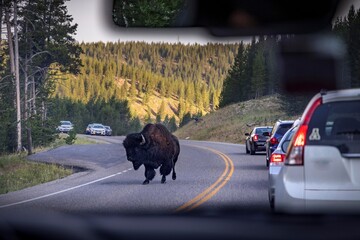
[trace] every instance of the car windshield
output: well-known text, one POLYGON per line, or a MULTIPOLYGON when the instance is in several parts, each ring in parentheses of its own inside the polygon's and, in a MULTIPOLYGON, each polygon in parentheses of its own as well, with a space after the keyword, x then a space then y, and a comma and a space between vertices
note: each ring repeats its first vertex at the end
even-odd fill
MULTIPOLYGON (((286 140, 292 143, 292 136, 300 136, 292 152, 295 160, 290 165, 287 158, 272 158, 282 163, 270 169, 272 155, 282 137, 302 115, 315 93, 324 96, 333 89, 360 89, 360 0, 282 1, 209 1, 208 9, 204 0, 145 1, 129 0, 49 0, 2 0, 0 6, 0 124, 0 209, 0 236, 4 219, 10 217, 30 224, 27 230, 60 229, 67 234, 76 231, 77 221, 61 221, 52 228, 45 225, 52 215, 85 217, 92 235, 119 228, 129 234, 144 233, 143 238, 163 227, 161 238, 176 238, 171 229, 177 224, 170 220, 158 223, 154 216, 169 215, 182 222, 182 216, 189 220, 184 231, 175 231, 183 240, 207 231, 209 239, 234 234, 234 238, 241 239, 238 234, 251 231, 248 236, 265 240, 275 227, 279 235, 268 238, 280 238, 283 231, 287 240, 300 235, 289 236, 294 226, 299 233, 303 228, 337 224, 332 215, 312 217, 277 213, 277 201, 272 209, 268 176, 275 167, 278 175, 295 161, 295 169, 305 169, 307 154, 322 155, 308 151, 325 145, 339 151, 332 155, 350 159, 342 171, 350 173, 349 182, 360 182, 356 172, 360 172, 360 102, 356 95, 351 101, 321 102, 309 110, 313 117, 299 120, 303 127, 287 135, 286 140), (200 24, 187 28, 169 28, 169 19, 186 24, 193 20, 200 24), (106 221, 109 216, 115 217, 124 216, 123 222, 106 221), (104 221, 92 220, 91 216, 104 216, 104 221), (202 27, 207 21, 213 25, 208 30, 202 27), (36 217, 20 216, 33 211, 36 217), (275 133, 274 137, 263 136, 264 132, 275 133), (232 10, 226 2, 237 3, 232 10), (273 14, 286 14, 272 19, 273 14), (296 22, 283 22, 290 17, 296 22), (150 219, 137 219, 145 215, 150 219), (40 227, 30 225, 39 222, 40 227)), ((316 188, 308 189, 305 171, 291 181, 290 193, 273 190, 274 194, 292 197, 297 194, 315 199, 321 191, 316 188)), ((345 189, 353 197, 351 202, 360 209, 360 187, 345 189)), ((322 158, 317 164, 326 173, 328 163, 322 158)), ((326 193, 342 198, 342 194, 333 189, 326 193)), ((306 207, 311 199, 306 199, 298 205, 306 207)), ((278 184, 289 179, 282 177, 278 184)))

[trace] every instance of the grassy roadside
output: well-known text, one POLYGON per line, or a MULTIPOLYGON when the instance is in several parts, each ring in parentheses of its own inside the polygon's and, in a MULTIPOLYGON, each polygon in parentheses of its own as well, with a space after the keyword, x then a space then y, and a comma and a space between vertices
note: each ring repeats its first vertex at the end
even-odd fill
MULTIPOLYGON (((0 156, 0 194, 4 194, 9 192, 18 190, 37 185, 43 183, 66 177, 72 174, 72 170, 55 164, 51 164, 41 163, 29 161, 26 158, 26 154, 11 154, 9 155, 0 156)), ((68 136, 62 133, 58 139, 48 147, 34 149, 34 152, 40 152, 48 150, 62 146, 66 144, 64 139, 68 136)), ((97 142, 95 142, 85 138, 77 137, 74 144, 93 144, 97 142)))
POLYGON ((225 142, 236 143, 244 143, 245 139, 245 133, 249 133, 254 126, 262 126, 260 125, 273 126, 277 119, 287 120, 296 119, 300 116, 288 116, 282 109, 282 103, 278 96, 274 95, 254 100, 250 100, 245 102, 236 103, 225 107, 203 117, 202 120, 197 122, 193 121, 181 128, 177 130, 174 134, 181 139, 200 140, 225 142))
POLYGON ((0 194, 2 194, 22 189, 39 184, 62 178, 72 174, 72 170, 53 164, 49 164, 26 161, 26 154, 14 154, 0 157, 0 194))

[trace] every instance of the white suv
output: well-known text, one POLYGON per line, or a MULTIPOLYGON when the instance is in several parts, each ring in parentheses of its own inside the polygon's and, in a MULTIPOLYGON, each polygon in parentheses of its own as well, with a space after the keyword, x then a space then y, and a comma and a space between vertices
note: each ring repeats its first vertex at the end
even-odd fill
POLYGON ((315 95, 306 108, 302 116, 300 124, 290 143, 284 165, 279 174, 275 189, 275 210, 289 212, 308 212, 312 213, 331 212, 360 212, 360 89, 349 89, 320 93, 315 95))

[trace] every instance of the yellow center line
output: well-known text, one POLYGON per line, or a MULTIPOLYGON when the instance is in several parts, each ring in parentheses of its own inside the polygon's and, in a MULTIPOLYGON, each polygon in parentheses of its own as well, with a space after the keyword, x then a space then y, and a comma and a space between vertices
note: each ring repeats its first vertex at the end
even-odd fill
POLYGON ((225 163, 225 169, 222 174, 217 180, 217 181, 197 196, 181 206, 174 211, 176 212, 185 211, 189 211, 199 206, 213 197, 230 179, 234 171, 234 166, 232 161, 229 157, 222 153, 216 150, 206 147, 195 146, 195 147, 205 149, 214 153, 221 157, 221 158, 225 163))

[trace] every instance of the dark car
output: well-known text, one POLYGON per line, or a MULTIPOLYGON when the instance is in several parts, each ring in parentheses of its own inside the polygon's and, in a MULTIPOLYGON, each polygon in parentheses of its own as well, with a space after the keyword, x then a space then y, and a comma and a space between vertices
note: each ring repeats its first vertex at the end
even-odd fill
POLYGON ((272 129, 272 131, 269 138, 266 142, 265 144, 266 150, 266 165, 268 168, 269 164, 269 160, 271 155, 277 147, 281 139, 286 132, 291 128, 295 121, 293 120, 278 120, 274 125, 272 129))
POLYGON ((252 131, 249 133, 245 133, 246 138, 245 142, 246 154, 251 153, 249 154, 253 155, 258 151, 264 151, 266 150, 265 145, 266 141, 269 137, 271 130, 272 132, 272 127, 270 126, 261 126, 259 127, 254 127, 252 131))

